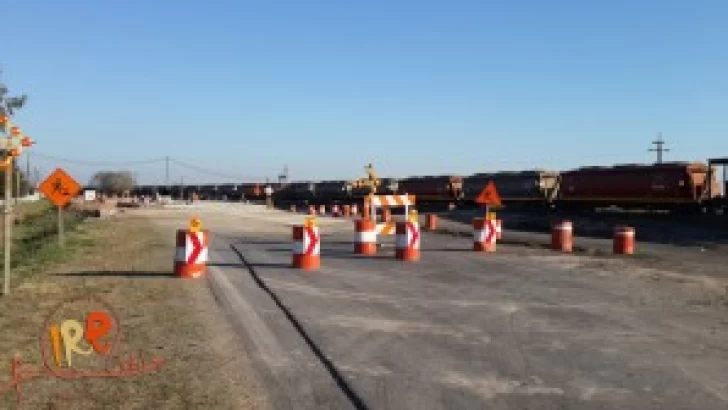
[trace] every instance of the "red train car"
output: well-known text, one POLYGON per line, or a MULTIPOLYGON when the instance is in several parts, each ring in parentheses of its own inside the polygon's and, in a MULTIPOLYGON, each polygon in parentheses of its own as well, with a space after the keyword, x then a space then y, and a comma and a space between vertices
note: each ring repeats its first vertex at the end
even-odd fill
POLYGON ((649 165, 632 164, 609 167, 587 167, 561 173, 559 181, 557 204, 576 204, 596 206, 640 207, 650 206, 656 208, 663 206, 667 207, 699 205, 708 198, 709 184, 716 184, 716 180, 708 181, 708 176, 713 175, 705 163, 674 162, 649 165))
POLYGON ((256 183, 243 183, 240 187, 241 191, 245 198, 249 200, 256 199, 260 199, 264 197, 264 193, 263 191, 264 185, 256 183))

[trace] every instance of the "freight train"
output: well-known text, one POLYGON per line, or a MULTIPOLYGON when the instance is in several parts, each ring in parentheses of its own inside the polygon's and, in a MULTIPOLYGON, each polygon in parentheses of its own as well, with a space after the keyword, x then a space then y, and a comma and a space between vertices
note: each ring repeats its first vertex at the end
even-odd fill
MULTIPOLYGON (((413 177, 400 179, 384 178, 377 186, 376 194, 391 194, 404 193, 416 195, 419 203, 428 202, 454 203, 458 206, 471 206, 489 181, 494 181, 504 206, 509 207, 569 208, 590 209, 609 207, 646 209, 691 210, 724 209, 728 207, 726 196, 728 189, 725 174, 728 167, 728 158, 702 162, 675 162, 655 164, 630 164, 605 167, 586 167, 560 172, 537 170, 514 172, 479 173, 464 177, 456 175, 444 175, 413 177), (723 188, 718 181, 716 166, 724 166, 723 188)), ((284 184, 236 184, 161 187, 153 186, 137 186, 133 195, 169 195, 188 198, 194 193, 201 199, 260 200, 265 198, 264 188, 269 185, 273 190, 273 201, 289 203, 313 203, 320 204, 360 200, 371 192, 370 188, 347 181, 307 181, 284 184)))

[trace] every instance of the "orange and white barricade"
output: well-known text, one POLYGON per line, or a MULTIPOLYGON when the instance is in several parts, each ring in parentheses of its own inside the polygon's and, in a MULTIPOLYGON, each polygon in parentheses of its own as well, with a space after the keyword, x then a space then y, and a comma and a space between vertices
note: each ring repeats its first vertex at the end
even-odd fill
POLYGON ((355 221, 355 253, 363 255, 375 255, 377 250, 377 241, 376 222, 370 219, 361 219, 355 221))
POLYGON ((290 212, 294 212, 293 213, 297 212, 297 208, 295 204, 294 205, 290 205, 290 212))
POLYGON ((380 223, 376 224, 376 231, 377 235, 392 235, 396 233, 396 222, 388 222, 384 223, 380 223))
POLYGON ((323 216, 324 215, 326 214, 326 206, 324 205, 320 205, 319 208, 319 214, 323 216))
POLYGON ((176 249, 174 265, 174 271, 176 275, 182 278, 198 278, 202 276, 206 273, 208 257, 209 235, 207 231, 195 229, 189 229, 187 230, 177 230, 176 239, 176 249))
POLYGON ((332 206, 332 216, 337 217, 341 216, 340 209, 339 205, 337 204, 333 205, 332 206))
POLYGON ((572 252, 573 242, 573 226, 571 221, 562 221, 552 226, 552 249, 568 253, 572 252))
POLYGON ((397 260, 410 261, 416 261, 420 259, 420 230, 419 223, 411 221, 404 222, 396 222, 396 252, 395 256, 397 260))
POLYGON ((358 216, 358 205, 356 204, 352 204, 351 207, 351 216, 358 216))
POLYGON ((306 270, 316 269, 320 267, 320 236, 319 229, 315 224, 312 219, 308 219, 306 224, 293 226, 293 238, 294 242, 293 253, 293 259, 292 263, 293 267, 306 270))
POLYGON ((623 254, 630 255, 634 253, 635 247, 635 229, 631 227, 625 226, 617 226, 614 233, 613 254, 623 254))
POLYGON ((494 219, 475 218, 473 221, 473 242, 474 240, 473 250, 475 251, 496 252, 496 224, 494 219))
POLYGON ((309 205, 309 210, 308 214, 311 215, 316 215, 316 209, 314 205, 309 205))
POLYGON ((409 215, 409 207, 415 205, 416 197, 413 195, 375 195, 371 194, 365 198, 363 219, 369 219, 376 220, 377 208, 383 208, 382 214, 384 219, 383 223, 378 223, 376 229, 378 235, 391 235, 396 233, 396 223, 391 220, 391 214, 388 208, 397 207, 405 207, 405 215, 409 215))
POLYGON ((343 215, 344 217, 348 217, 351 216, 351 205, 347 204, 345 204, 342 206, 343 210, 343 215))

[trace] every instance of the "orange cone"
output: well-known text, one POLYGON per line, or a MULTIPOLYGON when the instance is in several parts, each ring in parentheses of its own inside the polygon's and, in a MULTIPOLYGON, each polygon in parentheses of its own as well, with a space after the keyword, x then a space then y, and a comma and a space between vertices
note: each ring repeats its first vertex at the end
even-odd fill
POLYGON ((375 255, 377 250, 377 245, 376 222, 370 219, 361 219, 355 221, 355 253, 365 255, 375 255))
POLYGON ((433 214, 428 214, 426 219, 426 223, 425 228, 429 231, 433 231, 437 229, 438 218, 437 215, 433 214))
POLYGON ((396 251, 395 256, 397 260, 410 261, 418 261, 420 258, 420 230, 418 222, 406 221, 408 222, 396 222, 396 251))
POLYGON ((473 220, 474 238, 473 236, 474 241, 473 250, 475 251, 496 252, 496 228, 495 221, 482 218, 475 218, 473 220))
POLYGON ((615 228, 614 237, 613 250, 614 254, 621 254, 630 255, 634 253, 635 247, 635 229, 631 227, 625 226, 618 226, 615 228))
POLYGON ((293 227, 293 237, 294 243, 293 260, 292 264, 294 268, 309 270, 320 268, 320 236, 318 227, 311 225, 298 225, 293 227))
POLYGON ((573 227, 571 221, 562 221, 552 226, 552 249, 568 253, 572 252, 573 242, 573 227))
POLYGON ((207 266, 209 237, 208 232, 204 230, 197 232, 191 232, 187 230, 177 230, 176 239, 176 251, 174 269, 175 274, 182 278, 198 278, 202 276, 206 273, 207 266))

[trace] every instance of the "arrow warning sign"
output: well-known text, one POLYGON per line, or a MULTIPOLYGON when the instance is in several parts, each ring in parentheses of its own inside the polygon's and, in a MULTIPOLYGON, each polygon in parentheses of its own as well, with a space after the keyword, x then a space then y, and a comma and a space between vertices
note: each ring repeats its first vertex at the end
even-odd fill
POLYGON ((305 227, 305 234, 308 240, 307 245, 304 251, 304 255, 313 255, 318 253, 316 251, 319 244, 320 239, 316 228, 312 227, 305 227))
POLYGON ((198 261, 203 251, 203 246, 199 236, 196 232, 194 233, 188 233, 188 237, 192 246, 191 251, 189 255, 187 260, 187 264, 196 264, 201 263, 198 261))
POLYGON ((408 244, 408 248, 419 248, 419 241, 420 235, 418 227, 419 226, 412 222, 407 222, 407 227, 410 240, 408 244))
POLYGON ((497 191, 495 183, 491 179, 488 183, 484 189, 475 200, 475 202, 481 205, 492 206, 501 206, 502 204, 501 199, 497 191))
POLYGON ((486 226, 485 224, 486 231, 486 235, 485 242, 487 243, 491 243, 495 242, 497 232, 497 228, 495 220, 486 220, 486 226))

